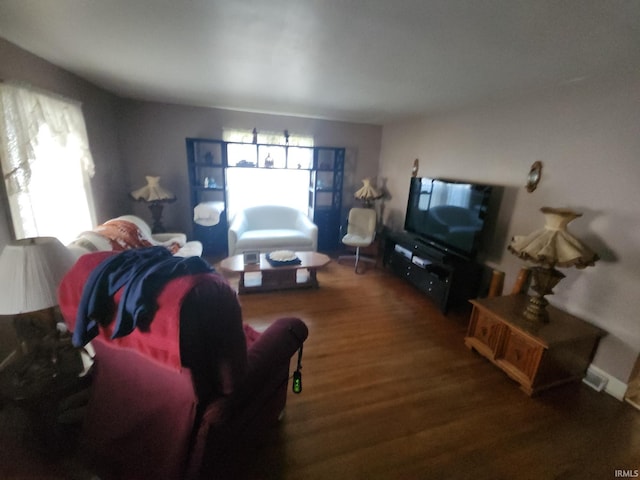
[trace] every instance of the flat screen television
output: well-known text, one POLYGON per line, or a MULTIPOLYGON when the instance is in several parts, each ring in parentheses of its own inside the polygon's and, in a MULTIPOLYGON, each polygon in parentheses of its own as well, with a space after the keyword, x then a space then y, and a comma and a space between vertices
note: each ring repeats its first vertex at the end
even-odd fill
POLYGON ((452 252, 467 258, 474 258, 480 245, 481 234, 485 226, 489 201, 492 190, 492 186, 450 180, 412 177, 404 226, 406 231, 417 236, 426 243, 448 252, 452 252))

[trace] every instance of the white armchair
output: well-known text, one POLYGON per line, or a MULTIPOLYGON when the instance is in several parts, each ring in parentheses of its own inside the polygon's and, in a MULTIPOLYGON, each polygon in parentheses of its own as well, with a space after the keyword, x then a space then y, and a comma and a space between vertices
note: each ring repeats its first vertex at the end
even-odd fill
POLYGON ((268 205, 248 208, 238 213, 234 218, 228 232, 228 247, 230 256, 242 253, 246 251, 258 251, 266 253, 276 250, 309 251, 317 251, 318 228, 305 214, 293 208, 281 206, 268 205))

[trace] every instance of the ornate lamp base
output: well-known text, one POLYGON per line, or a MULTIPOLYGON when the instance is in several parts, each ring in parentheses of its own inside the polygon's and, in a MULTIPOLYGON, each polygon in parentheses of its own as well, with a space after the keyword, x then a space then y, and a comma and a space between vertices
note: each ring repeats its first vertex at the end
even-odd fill
POLYGON ((532 322, 541 323, 549 323, 548 313, 546 310, 546 306, 548 305, 548 301, 542 296, 529 296, 529 302, 526 308, 523 312, 523 316, 528 320, 532 322))
POLYGON ((553 294, 553 288, 566 276, 554 268, 546 267, 532 267, 533 284, 532 289, 538 294, 530 296, 528 305, 523 312, 523 315, 527 320, 538 323, 548 323, 549 317, 546 308, 549 302, 545 299, 545 295, 549 295, 553 294))
POLYGON ((162 222, 163 203, 158 201, 154 201, 149 203, 149 208, 151 212, 153 221, 152 229, 152 233, 165 233, 165 228, 162 222))

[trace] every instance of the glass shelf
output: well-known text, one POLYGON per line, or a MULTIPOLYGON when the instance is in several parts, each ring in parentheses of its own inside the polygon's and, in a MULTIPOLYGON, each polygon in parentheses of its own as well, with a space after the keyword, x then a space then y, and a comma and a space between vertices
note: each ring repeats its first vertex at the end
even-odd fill
POLYGON ((245 144, 231 143, 227 145, 227 165, 230 167, 256 167, 258 164, 258 152, 257 145, 253 144, 245 144))
POLYGON ((282 146, 270 146, 260 145, 258 148, 258 166, 266 168, 286 168, 286 149, 282 146))
POLYGON ((316 166, 317 170, 328 171, 333 171, 335 167, 335 149, 327 149, 319 148, 317 154, 317 164, 316 166))
POLYGON ((295 147, 289 147, 287 154, 287 168, 296 169, 311 169, 313 165, 313 148, 295 147))
POLYGON ((195 156, 194 163, 198 165, 215 166, 222 167, 222 147, 220 143, 214 142, 201 141, 196 143, 194 147, 194 152, 195 156))

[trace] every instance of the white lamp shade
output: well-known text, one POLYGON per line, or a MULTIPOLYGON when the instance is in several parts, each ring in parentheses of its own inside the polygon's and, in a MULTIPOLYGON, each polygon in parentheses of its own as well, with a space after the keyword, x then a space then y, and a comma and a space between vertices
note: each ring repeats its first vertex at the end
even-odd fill
POLYGON ((146 176, 147 185, 130 193, 132 197, 137 200, 143 200, 147 202, 169 202, 175 200, 175 195, 169 191, 160 186, 160 177, 156 176, 146 176))
POLYGON ((371 179, 369 178, 362 179, 363 185, 360 189, 355 192, 354 197, 358 199, 365 200, 375 200, 382 197, 382 195, 376 188, 371 185, 371 179))
POLYGON ((70 251, 55 237, 37 237, 18 240, 6 245, 0 257, 0 315, 10 315, 31 312, 57 306, 57 290, 61 280, 64 275, 74 263, 74 258, 70 251))
POLYGON ((559 208, 544 207, 540 209, 545 217, 545 227, 535 231, 528 235, 520 236, 514 236, 508 249, 521 258, 543 266, 554 267, 575 267, 579 269, 594 265, 599 258, 597 254, 568 231, 567 227, 568 223, 582 215, 571 210, 559 208))

